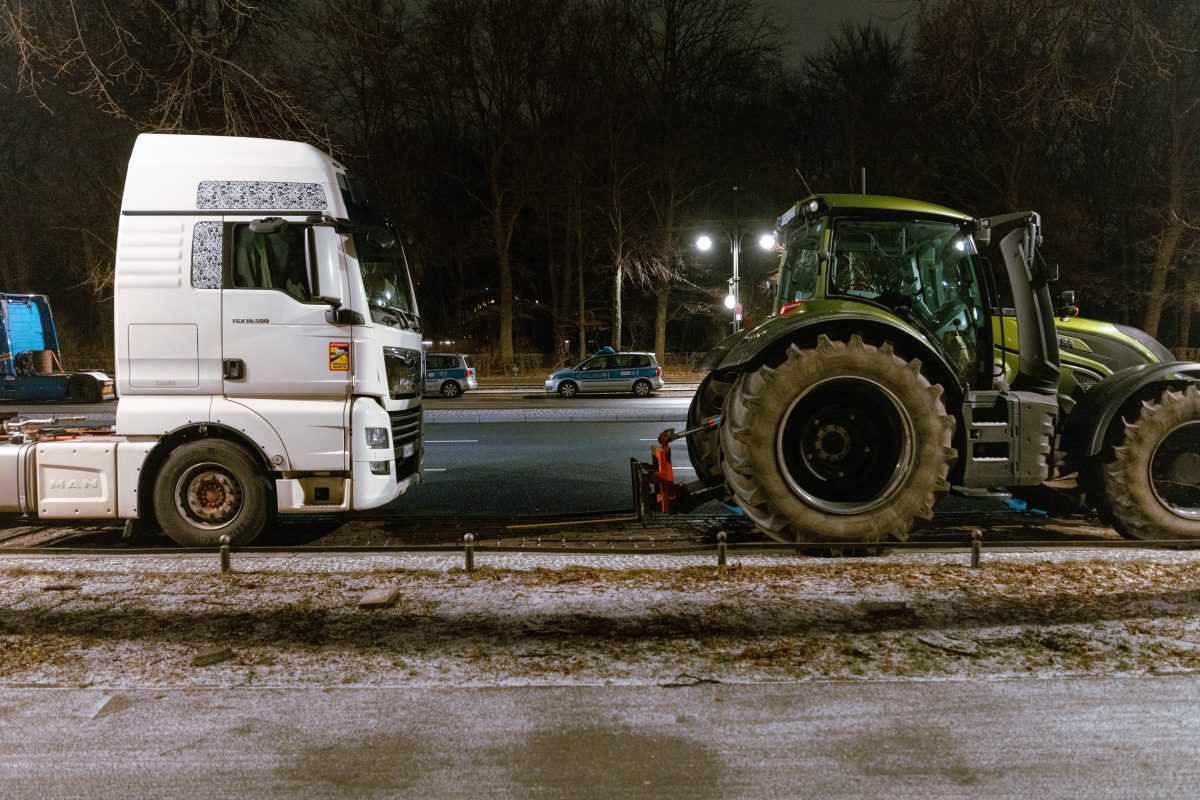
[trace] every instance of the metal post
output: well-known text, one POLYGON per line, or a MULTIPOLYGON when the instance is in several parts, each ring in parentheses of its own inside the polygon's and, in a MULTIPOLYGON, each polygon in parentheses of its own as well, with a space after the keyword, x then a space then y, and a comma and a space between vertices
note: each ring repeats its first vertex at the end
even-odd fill
POLYGON ((739 262, 741 234, 739 224, 737 198, 738 186, 733 186, 734 214, 734 224, 731 238, 732 256, 732 263, 731 294, 734 300, 734 316, 733 329, 735 333, 741 328, 741 317, 739 283, 739 262))
POLYGON ((723 530, 717 533, 717 563, 719 572, 724 573, 727 568, 727 535, 723 530))
POLYGON ((472 533, 467 533, 464 537, 465 563, 466 572, 469 574, 473 573, 475 569, 474 560, 474 544, 475 538, 472 533))
POLYGON ((979 529, 974 529, 971 534, 971 568, 980 568, 981 554, 982 531, 979 529))
POLYGON ((226 534, 219 537, 220 551, 220 572, 227 573, 231 572, 230 543, 230 539, 226 534))

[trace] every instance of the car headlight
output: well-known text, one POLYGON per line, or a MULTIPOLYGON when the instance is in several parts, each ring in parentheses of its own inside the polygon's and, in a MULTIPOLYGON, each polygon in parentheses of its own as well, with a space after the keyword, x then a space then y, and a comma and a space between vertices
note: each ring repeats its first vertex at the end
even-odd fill
POLYGON ((389 449, 389 432, 388 428, 382 427, 366 427, 364 430, 367 447, 373 449, 389 449))

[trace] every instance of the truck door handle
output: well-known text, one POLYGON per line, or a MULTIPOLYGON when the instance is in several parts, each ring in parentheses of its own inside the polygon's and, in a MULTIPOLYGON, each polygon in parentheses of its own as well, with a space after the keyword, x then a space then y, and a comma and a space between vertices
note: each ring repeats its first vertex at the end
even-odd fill
POLYGON ((223 362, 223 378, 226 380, 243 380, 245 377, 245 362, 241 359, 225 359, 223 362))

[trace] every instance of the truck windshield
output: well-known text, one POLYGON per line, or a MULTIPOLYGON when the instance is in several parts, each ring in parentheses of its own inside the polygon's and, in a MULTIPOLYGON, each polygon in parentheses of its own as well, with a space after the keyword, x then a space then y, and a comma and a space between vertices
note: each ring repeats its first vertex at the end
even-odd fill
POLYGON ((384 200, 374 185, 351 173, 346 173, 342 194, 346 204, 350 223, 349 229, 373 321, 395 327, 418 328, 418 313, 406 257, 400 238, 384 200))
POLYGON ((956 222, 879 219, 841 219, 834 224, 829 273, 829 294, 868 300, 911 316, 912 320, 940 345, 963 379, 969 381, 977 366, 977 351, 985 319, 982 293, 972 239, 956 222))
POLYGON ((416 325, 417 311, 412 292, 408 268, 403 248, 397 240, 389 246, 384 246, 382 231, 387 230, 377 227, 351 226, 350 233, 373 321, 400 327, 412 327, 416 325))

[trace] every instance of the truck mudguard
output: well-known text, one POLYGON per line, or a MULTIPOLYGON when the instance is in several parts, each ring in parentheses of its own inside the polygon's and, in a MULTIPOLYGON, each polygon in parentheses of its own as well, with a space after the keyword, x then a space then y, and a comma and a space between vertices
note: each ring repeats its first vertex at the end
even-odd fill
POLYGON ((1142 391, 1151 386, 1185 385, 1191 383, 1200 383, 1200 362, 1169 362, 1138 365, 1119 370, 1103 380, 1081 397, 1077 405, 1067 417, 1062 436, 1062 448, 1070 461, 1092 457, 1103 451, 1108 430, 1121 410, 1142 391))

